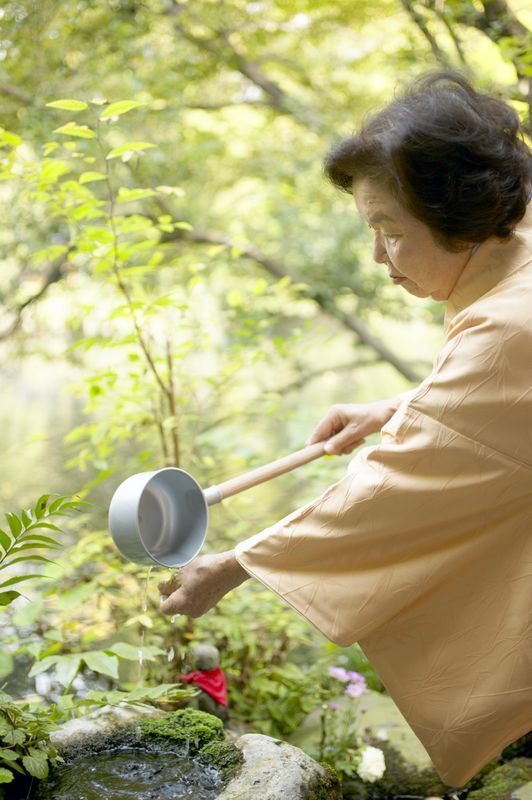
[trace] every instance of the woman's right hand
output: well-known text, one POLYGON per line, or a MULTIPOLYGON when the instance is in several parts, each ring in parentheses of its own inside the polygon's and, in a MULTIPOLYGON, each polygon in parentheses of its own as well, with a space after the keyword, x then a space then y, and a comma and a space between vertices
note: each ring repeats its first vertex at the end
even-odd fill
POLYGON ((341 404, 333 405, 314 429, 306 444, 308 445, 327 440, 324 449, 326 453, 336 455, 349 454, 364 441, 365 437, 380 430, 396 411, 401 401, 401 397, 385 400, 364 404, 341 404))

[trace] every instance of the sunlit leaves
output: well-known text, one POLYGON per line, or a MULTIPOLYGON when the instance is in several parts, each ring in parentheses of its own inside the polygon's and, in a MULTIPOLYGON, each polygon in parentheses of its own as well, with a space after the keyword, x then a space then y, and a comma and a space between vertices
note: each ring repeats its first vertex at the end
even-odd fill
POLYGON ((78 180, 80 184, 84 184, 97 181, 106 180, 107 176, 103 173, 95 171, 86 171, 81 174, 78 180))
POLYGON ((119 117, 134 109, 141 107, 146 104, 138 101, 125 100, 112 103, 106 107, 99 117, 103 120, 115 117, 119 117))
POLYGON ((154 144, 147 142, 128 142, 113 149, 107 154, 106 158, 109 159, 121 158, 128 160, 134 153, 141 153, 156 146, 154 144))
POLYGON ((141 646, 137 647, 126 642, 117 642, 110 646, 107 651, 127 660, 138 661, 140 655, 144 661, 155 660, 158 656, 165 655, 165 651, 156 646, 141 646))
POLYGON ((84 139, 92 139, 96 138, 95 132, 86 125, 79 125, 73 122, 70 122, 52 131, 55 133, 63 135, 76 137, 84 139))
POLYGON ((22 139, 18 135, 8 131, 3 128, 0 128, 0 147, 6 147, 16 148, 22 144, 22 139))
POLYGON ((137 201, 156 196, 156 192, 154 190, 147 188, 134 188, 120 187, 117 194, 117 198, 118 202, 126 202, 137 201))
POLYGON ((47 107, 62 110, 77 112, 85 110, 88 108, 88 104, 82 101, 74 99, 61 99, 50 102, 46 104, 47 107))

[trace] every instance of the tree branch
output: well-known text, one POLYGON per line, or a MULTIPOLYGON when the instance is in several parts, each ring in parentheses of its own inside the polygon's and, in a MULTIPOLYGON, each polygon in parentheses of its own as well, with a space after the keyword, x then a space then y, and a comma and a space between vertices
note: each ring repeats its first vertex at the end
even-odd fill
POLYGON ((43 297, 51 285, 60 281, 65 276, 64 268, 67 263, 71 248, 68 251, 57 258, 46 275, 40 288, 37 292, 16 306, 7 310, 7 314, 11 316, 10 320, 0 332, 0 341, 9 338, 20 326, 22 322, 24 311, 31 305, 43 297))
POLYGON ((20 103, 27 105, 33 105, 34 101, 34 98, 15 87, 10 86, 6 84, 0 83, 0 94, 10 97, 14 99, 20 103))
MULTIPOLYGON (((395 353, 371 331, 365 323, 354 315, 343 312, 336 306, 335 302, 310 287, 302 290, 302 294, 312 300, 328 315, 333 317, 349 330, 355 334, 363 344, 371 348, 383 360, 390 364, 409 381, 418 382, 423 379, 411 364, 405 361, 395 353)), ((163 242, 178 241, 186 241, 202 244, 221 245, 233 251, 238 253, 238 258, 250 259, 261 266, 272 275, 279 279, 289 277, 292 283, 301 284, 307 284, 303 277, 289 270, 279 262, 271 259, 266 256, 257 248, 250 244, 241 245, 220 232, 195 229, 191 232, 177 231, 163 236, 163 242)))
POLYGON ((306 127, 311 127, 317 130, 322 130, 324 125, 320 118, 313 110, 302 105, 300 101, 288 94, 274 81, 265 74, 257 61, 249 59, 242 48, 231 37, 229 32, 225 30, 215 30, 212 37, 197 36, 192 33, 180 22, 175 21, 174 29, 188 42, 214 56, 219 63, 223 56, 221 51, 225 50, 227 63, 261 90, 265 97, 261 105, 269 106, 284 114, 289 114, 306 127))
MULTIPOLYGON (((519 94, 517 99, 528 104, 529 111, 529 119, 528 124, 524 126, 528 132, 532 132, 532 76, 527 75, 527 65, 525 57, 530 51, 532 44, 532 31, 518 18, 505 0, 480 0, 482 6, 476 7, 472 3, 459 5, 442 15, 428 1, 433 12, 445 22, 452 36, 452 20, 465 26, 475 28, 487 36, 497 45, 502 38, 510 38, 516 40, 518 46, 511 58, 520 84, 516 87, 519 94)), ((411 6, 413 0, 402 0, 403 5, 411 6)), ((458 41, 453 35, 453 40, 458 50, 458 41)), ((414 11, 411 15, 417 25, 417 21, 413 16, 414 11)))
POLYGON ((417 12, 411 0, 401 0, 401 3, 404 9, 410 17, 427 41, 433 54, 437 61, 445 67, 449 67, 449 60, 443 51, 439 46, 437 41, 429 29, 422 15, 417 12))

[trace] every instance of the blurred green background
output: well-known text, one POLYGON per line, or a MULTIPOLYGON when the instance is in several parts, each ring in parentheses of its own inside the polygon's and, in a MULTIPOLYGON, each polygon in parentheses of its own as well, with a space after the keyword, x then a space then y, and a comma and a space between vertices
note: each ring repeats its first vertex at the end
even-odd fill
MULTIPOLYGON (((498 93, 516 108, 529 134, 532 97, 532 10, 529 0, 181 0, 6 0, 0 8, 0 202, 2 207, 0 293, 0 501, 5 512, 26 507, 44 492, 81 496, 92 504, 67 525, 62 556, 46 568, 48 578, 10 606, 2 674, 9 675, 15 658, 42 659, 53 653, 67 656, 118 638, 149 643, 172 655, 144 664, 143 682, 175 681, 183 648, 197 640, 214 640, 223 651, 234 713, 271 733, 289 734, 316 698, 317 669, 341 656, 274 596, 249 582, 201 621, 161 619, 154 579, 146 591, 145 571, 125 562, 113 548, 106 527, 107 505, 116 486, 132 472, 179 464, 206 486, 299 448, 332 402, 366 402, 403 392, 425 376, 441 339, 442 305, 410 297, 389 282, 384 269, 372 263, 369 231, 358 218, 352 201, 325 181, 322 166, 326 151, 422 71, 444 67, 460 68, 478 88, 498 93), (147 590, 149 613, 140 611, 147 590)), ((213 508, 207 548, 217 550, 259 531, 324 490, 344 473, 350 458, 326 458, 213 508)), ((358 649, 340 654, 349 667, 362 669, 374 688, 382 688, 358 649)), ((105 662, 102 672, 116 686, 115 668, 105 662)))

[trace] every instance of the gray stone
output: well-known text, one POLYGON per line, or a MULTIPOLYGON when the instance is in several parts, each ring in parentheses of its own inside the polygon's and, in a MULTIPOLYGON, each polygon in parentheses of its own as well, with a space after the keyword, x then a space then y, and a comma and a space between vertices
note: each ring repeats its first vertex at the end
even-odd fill
POLYGON ((337 781, 320 765, 306 754, 297 748, 280 740, 260 734, 245 734, 234 743, 243 751, 244 761, 240 774, 230 782, 217 800, 248 800, 255 798, 262 800, 341 800, 341 793, 337 781))
POLYGON ((76 743, 81 739, 98 734, 107 734, 114 730, 132 725, 144 716, 161 716, 164 712, 158 709, 138 706, 132 707, 103 706, 86 716, 71 720, 61 725, 57 730, 52 732, 50 738, 53 745, 58 748, 65 748, 70 745, 76 743))
MULTIPOLYGON (((426 751, 411 729, 393 701, 389 696, 369 690, 359 698, 351 698, 344 695, 335 699, 338 708, 336 712, 336 729, 340 733, 350 726, 356 735, 374 740, 377 747, 379 741, 387 742, 390 746, 397 750, 407 763, 419 770, 432 769, 432 763, 426 751)), ((308 715, 298 730, 289 737, 289 741, 296 746, 312 752, 317 751, 321 735, 321 709, 316 709, 308 715)))

